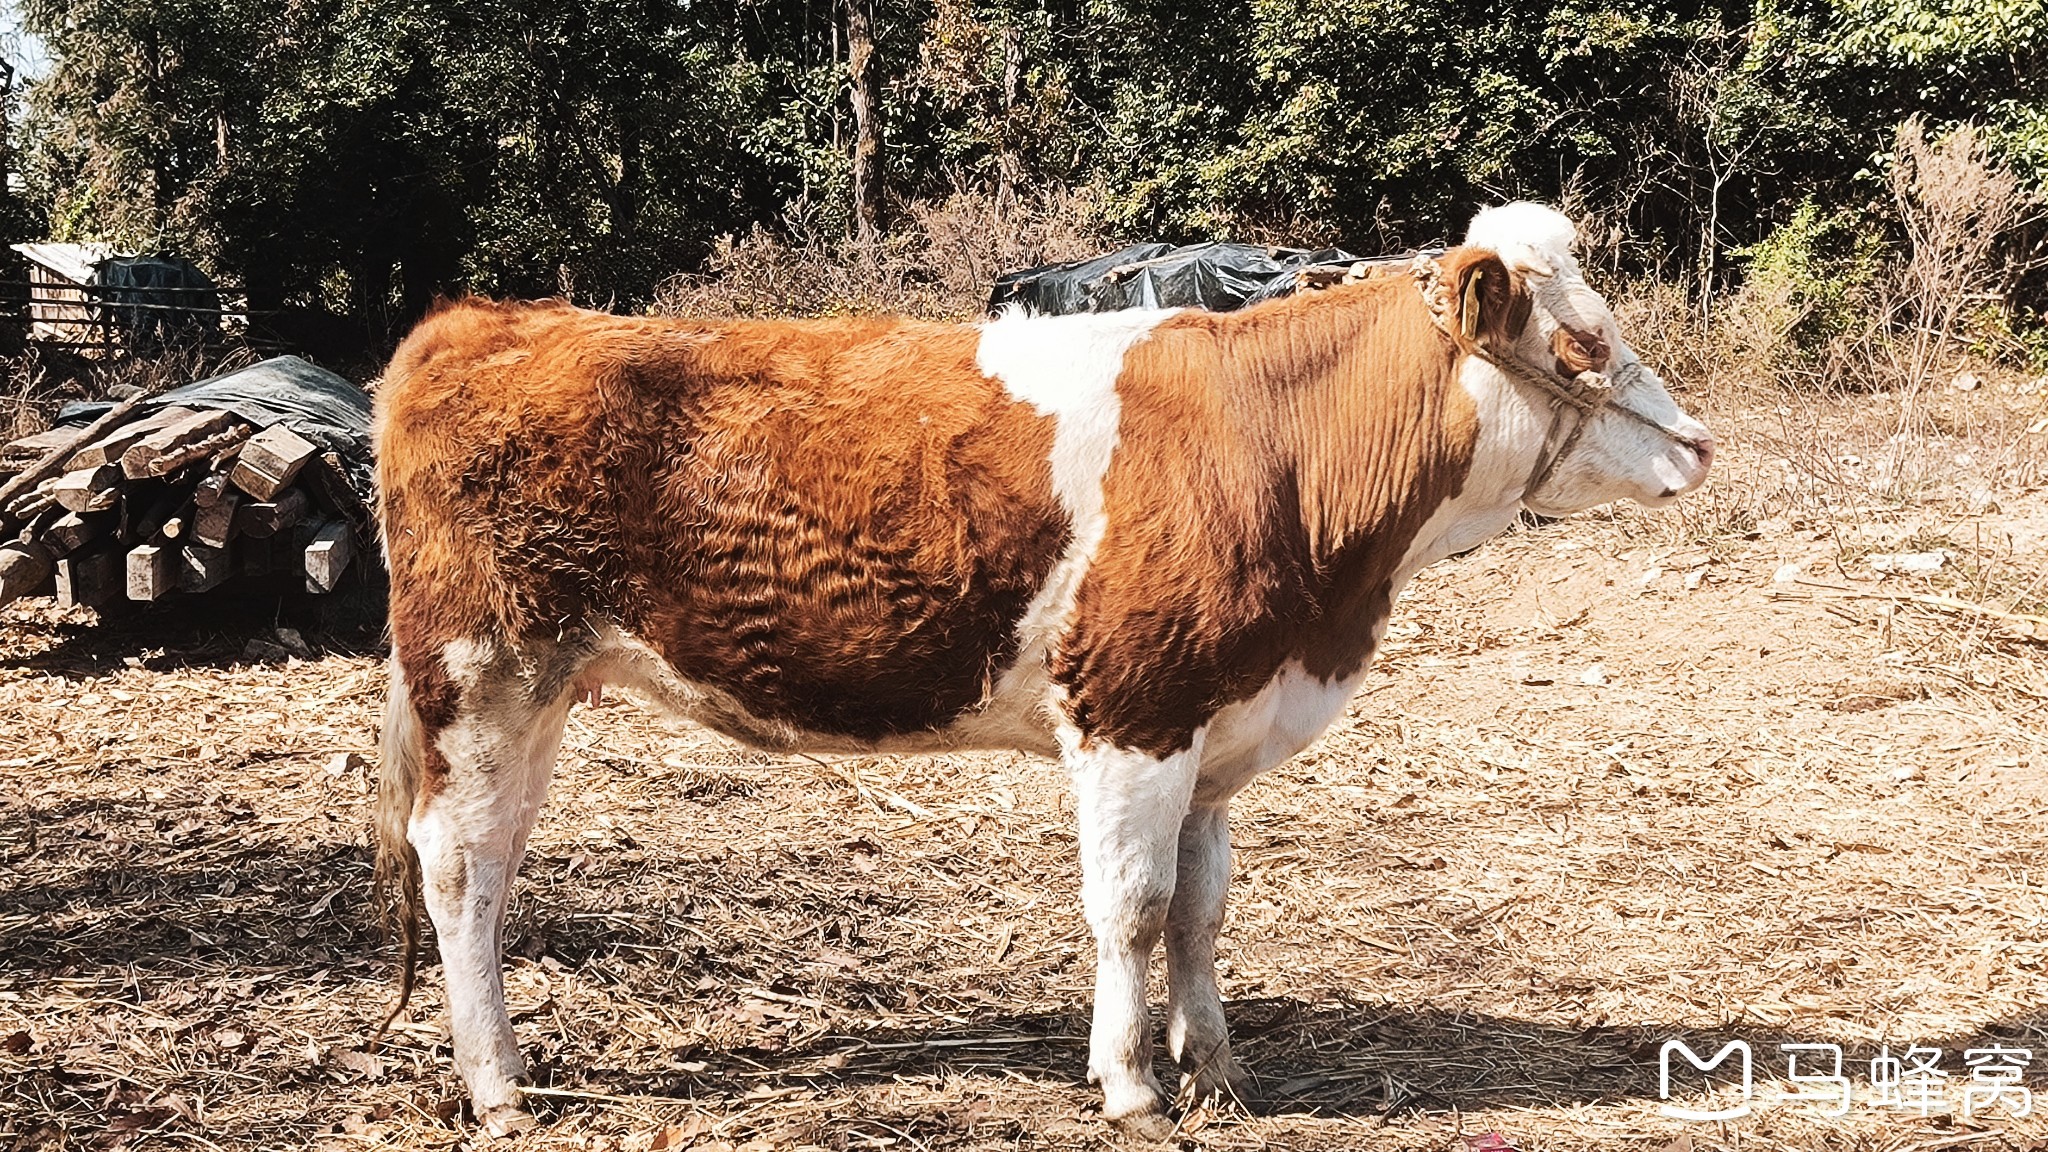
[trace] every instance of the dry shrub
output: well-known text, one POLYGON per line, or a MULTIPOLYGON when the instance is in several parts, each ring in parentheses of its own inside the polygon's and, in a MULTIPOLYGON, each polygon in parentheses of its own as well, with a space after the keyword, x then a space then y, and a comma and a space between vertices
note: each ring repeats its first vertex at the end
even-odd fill
POLYGON ((2000 259, 2003 249, 2039 207, 2015 174, 1993 162, 1986 133, 1968 123, 1930 143, 1917 116, 1900 125, 1890 185, 1909 247, 1897 284, 1896 320, 1904 326, 1903 338, 1891 344, 1889 358, 1898 379, 1912 392, 1921 388, 1958 333, 1959 324, 1975 304, 2005 305, 2007 292, 2024 270, 2021 261, 2000 259))
POLYGON ((31 342, 18 354, 0 360, 0 442, 26 436, 49 427, 65 403, 81 400, 119 399, 138 394, 153 394, 255 363, 270 354, 239 343, 209 346, 182 346, 146 355, 124 355, 109 359, 94 359, 56 350, 31 342))
POLYGON ((793 207, 778 230, 757 226, 745 236, 722 238, 703 273, 678 276, 662 287, 654 311, 674 315, 810 316, 850 313, 890 313, 945 320, 970 318, 983 311, 993 279, 1004 270, 1097 254, 1111 243, 1100 233, 1094 202, 1084 194, 1056 190, 1003 205, 993 195, 963 191, 938 202, 918 201, 905 206, 898 229, 873 243, 828 232, 802 204, 793 207))
POLYGON ((1610 293, 1629 341, 1710 420, 1761 450, 1746 470, 1725 464, 1710 499, 1693 501, 1678 517, 1683 534, 1710 538, 1784 512, 1828 522, 1864 523, 1912 508, 1938 507, 1958 516, 1975 516, 1994 503, 1992 490, 2039 481, 2038 412, 2017 382, 1990 362, 1986 329, 2011 332, 2015 313, 2007 296, 2027 267, 2018 245, 2039 205, 2014 176, 1996 163, 1981 132, 1967 125, 1931 140, 1918 121, 1901 126, 1893 182, 1895 215, 1887 228, 1865 213, 1804 204, 1765 241, 1741 252, 1746 281, 1701 316, 1696 295, 1671 282, 1627 282, 1610 293), (1937 387, 1966 369, 1993 385, 1974 395, 1937 387))
POLYGON ((36 434, 49 426, 53 407, 47 399, 51 389, 50 374, 33 344, 19 354, 0 362, 0 374, 4 374, 4 383, 0 383, 4 396, 0 400, 0 441, 36 434))
POLYGON ((1714 317, 1713 329, 1724 338, 1725 353, 1735 360, 1758 370, 1759 375, 1780 378, 1801 359, 1796 339, 1797 328, 1811 315, 1811 305, 1800 299, 1796 286, 1784 279, 1756 277, 1744 283, 1714 317))
POLYGON ((1663 280, 1630 280, 1606 291, 1622 334, 1641 359, 1659 373, 1674 390, 1695 395, 1709 388, 1725 358, 1725 350, 1716 343, 1713 327, 1702 320, 1683 285, 1663 280))
POLYGON ((234 342, 214 345, 183 345, 144 355, 123 356, 113 360, 96 363, 88 374, 86 386, 93 395, 127 395, 130 391, 152 394, 251 365, 275 353, 234 342))
POLYGON ((1916 117, 1899 126, 1891 186, 1904 246, 1882 283, 1886 295, 1861 334, 1835 353, 1834 377, 1889 391, 1897 398, 1889 436, 1875 453, 1871 491, 1890 499, 1913 503, 1949 487, 1959 459, 1975 460, 2001 441, 1995 455, 2009 465, 2025 461, 2026 449, 2016 450, 2010 420, 1980 421, 1927 396, 1929 384, 1985 358, 1971 331, 1987 324, 2010 332, 2014 319, 2008 293, 2028 268, 2014 244, 2039 209, 2038 199, 1993 158, 1985 133, 1968 123, 1931 141, 1916 117), (1956 448, 1965 444, 1978 449, 1957 457, 1956 448))
POLYGON ((1745 265, 1745 280, 1735 292, 1723 296, 1709 315, 1709 325, 1729 374, 1745 383, 1800 395, 1875 389, 1887 386, 1870 372, 1870 341, 1888 338, 1889 282, 1896 277, 1884 236, 1861 214, 1847 210, 1826 211, 1809 199, 1763 241, 1734 253, 1745 265))
POLYGON ((1804 203, 1767 240, 1734 253, 1745 265, 1744 284, 1710 312, 1709 329, 1726 374, 1747 384, 1796 395, 1895 392, 1909 399, 1903 418, 1911 420, 1911 402, 1938 373, 1987 352, 1987 334, 2004 334, 2002 346, 2015 345, 2009 292, 2030 267, 2016 247, 2039 205, 2014 174, 1996 163, 1982 130, 1966 124, 1930 140, 1922 123, 1917 118, 1900 125, 1891 180, 1895 213, 1886 231, 1868 213, 1804 203))

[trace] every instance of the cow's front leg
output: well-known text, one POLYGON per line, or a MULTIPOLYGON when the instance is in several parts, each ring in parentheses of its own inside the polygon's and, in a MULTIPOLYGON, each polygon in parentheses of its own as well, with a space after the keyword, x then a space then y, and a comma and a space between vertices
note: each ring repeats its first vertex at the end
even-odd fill
POLYGON ((1241 1097, 1242 1075, 1232 1059, 1220 995, 1215 978, 1215 947, 1223 916, 1230 870, 1230 849, 1226 802, 1193 808, 1179 829, 1177 879, 1166 925, 1169 1051, 1183 1072, 1182 1093, 1196 1101, 1213 1096, 1241 1097))
POLYGON ((409 825, 409 838, 419 856, 424 900, 435 930, 446 986, 455 1065, 469 1090, 476 1119, 492 1135, 503 1136, 533 1126, 518 1087, 526 1071, 506 1009, 502 975, 502 928, 509 892, 547 787, 567 713, 566 701, 536 708, 511 685, 492 685, 497 691, 470 689, 454 722, 427 737, 446 765, 444 777, 428 781, 409 825))
POLYGON ((1177 843, 1199 764, 1199 733, 1192 748, 1162 756, 1101 746, 1085 748, 1075 739, 1067 752, 1078 800, 1084 907, 1098 946, 1098 962, 1088 1075, 1104 1092, 1104 1116, 1137 1135, 1159 1139, 1171 1132, 1158 1082, 1151 1068, 1152 1047, 1146 996, 1147 964, 1161 934, 1174 893, 1177 843))

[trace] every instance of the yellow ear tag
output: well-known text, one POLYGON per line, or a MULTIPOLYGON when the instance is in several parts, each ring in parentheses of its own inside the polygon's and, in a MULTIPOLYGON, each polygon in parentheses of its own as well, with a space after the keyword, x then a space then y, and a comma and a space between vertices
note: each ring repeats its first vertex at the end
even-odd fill
POLYGON ((1460 324, 1464 337, 1468 340, 1475 340, 1478 324, 1478 302, 1480 282, 1484 274, 1483 269, 1475 269, 1468 278, 1462 300, 1460 324))

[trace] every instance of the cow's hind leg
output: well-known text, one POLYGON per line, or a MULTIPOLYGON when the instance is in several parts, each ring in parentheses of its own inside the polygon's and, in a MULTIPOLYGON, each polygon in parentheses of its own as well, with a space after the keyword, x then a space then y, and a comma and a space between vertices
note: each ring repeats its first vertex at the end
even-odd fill
POLYGON ((1223 917, 1230 867, 1230 848, 1226 802, 1193 807, 1179 828, 1176 884, 1165 930, 1168 973, 1168 1050, 1184 1072, 1183 1093, 1196 1101, 1215 1095, 1239 1098, 1242 1076, 1232 1058, 1214 967, 1216 941, 1223 917))
POLYGON ((558 677, 535 677, 531 663, 452 646, 443 659, 457 701, 451 718, 425 731, 427 775, 409 825, 409 838, 419 857, 424 901, 435 928, 446 985, 455 1064, 469 1090, 477 1119, 492 1134, 503 1135, 532 1125, 517 1085, 526 1074, 505 1005, 501 963, 502 929, 508 895, 549 782, 570 701, 569 687, 558 677))
POLYGON ((1157 1080, 1151 1068, 1152 1046, 1146 994, 1147 964, 1163 930, 1174 894, 1177 839, 1188 807, 1199 762, 1199 736, 1195 748, 1161 757, 1106 747, 1086 749, 1071 741, 1066 758, 1073 773, 1079 812, 1084 907, 1097 942, 1098 964, 1088 1075, 1103 1088, 1104 1116, 1140 1136, 1160 1139, 1171 1132, 1157 1080))

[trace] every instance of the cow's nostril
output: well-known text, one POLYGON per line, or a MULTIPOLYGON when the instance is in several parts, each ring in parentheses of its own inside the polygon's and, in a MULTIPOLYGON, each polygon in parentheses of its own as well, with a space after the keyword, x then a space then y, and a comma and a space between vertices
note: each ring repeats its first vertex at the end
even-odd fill
POLYGON ((1689 447, 1695 452, 1702 468, 1710 467, 1715 454, 1716 442, 1710 437, 1704 437, 1687 443, 1689 447))

